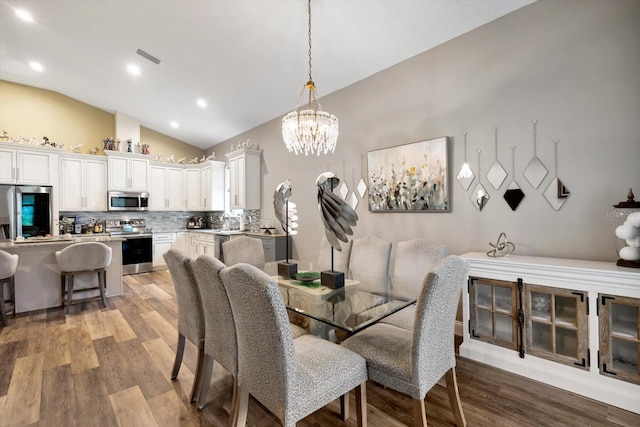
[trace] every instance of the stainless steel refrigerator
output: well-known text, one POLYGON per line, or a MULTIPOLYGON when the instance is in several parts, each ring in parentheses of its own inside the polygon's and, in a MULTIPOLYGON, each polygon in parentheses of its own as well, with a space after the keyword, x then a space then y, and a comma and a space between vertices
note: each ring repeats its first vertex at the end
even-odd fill
POLYGON ((52 201, 53 189, 49 186, 28 186, 0 185, 0 240, 15 240, 16 236, 31 237, 48 235, 53 234, 53 222, 52 201))

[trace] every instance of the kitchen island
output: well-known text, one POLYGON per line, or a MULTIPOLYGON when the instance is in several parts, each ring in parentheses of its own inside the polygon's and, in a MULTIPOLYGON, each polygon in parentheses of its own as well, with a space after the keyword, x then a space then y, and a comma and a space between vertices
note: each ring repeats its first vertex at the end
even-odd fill
MULTIPOLYGON (((60 306, 62 305, 60 272, 55 257, 56 252, 74 243, 99 241, 112 248, 112 260, 106 271, 107 287, 107 297, 122 295, 122 238, 105 235, 97 236, 84 235, 80 237, 69 238, 57 237, 19 242, 0 242, 0 249, 20 256, 18 267, 15 277, 15 313, 20 313, 60 306)), ((88 288, 96 286, 97 274, 77 274, 75 289, 88 288)))

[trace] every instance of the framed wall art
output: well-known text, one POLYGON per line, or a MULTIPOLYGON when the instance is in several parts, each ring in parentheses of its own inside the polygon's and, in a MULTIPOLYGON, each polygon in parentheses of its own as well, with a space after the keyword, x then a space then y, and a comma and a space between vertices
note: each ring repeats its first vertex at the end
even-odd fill
POLYGON ((374 212, 448 212, 450 208, 449 180, 448 173, 448 136, 367 152, 367 164, 369 188, 369 211, 374 212))

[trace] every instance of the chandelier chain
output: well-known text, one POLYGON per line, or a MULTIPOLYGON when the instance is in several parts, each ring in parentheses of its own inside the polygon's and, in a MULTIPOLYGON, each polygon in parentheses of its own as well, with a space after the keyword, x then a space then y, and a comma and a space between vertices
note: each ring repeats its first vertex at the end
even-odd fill
POLYGON ((308 0, 308 43, 309 47, 308 51, 309 61, 309 81, 312 82, 312 60, 311 45, 312 47, 311 38, 311 0, 308 0))

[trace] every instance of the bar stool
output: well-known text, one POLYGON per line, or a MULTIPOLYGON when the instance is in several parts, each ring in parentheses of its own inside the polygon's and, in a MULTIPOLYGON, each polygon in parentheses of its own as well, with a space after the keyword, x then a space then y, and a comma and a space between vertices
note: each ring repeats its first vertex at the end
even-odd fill
POLYGON ((62 305, 68 315, 71 304, 98 300, 102 302, 102 308, 106 307, 106 268, 110 265, 112 257, 112 249, 103 243, 97 242, 86 242, 71 245, 55 253, 56 260, 61 272, 61 285, 62 305), (74 289, 74 281, 75 275, 83 273, 97 273, 98 285, 90 288, 74 289), (99 295, 78 300, 73 301, 73 293, 95 289, 99 289, 99 295))
POLYGON ((9 254, 8 252, 0 250, 0 315, 3 326, 8 326, 6 303, 13 303, 13 308, 12 312, 15 313, 15 286, 14 279, 18 264, 19 259, 19 255, 15 254, 9 254), (4 292, 5 283, 7 284, 9 300, 6 300, 4 292))

